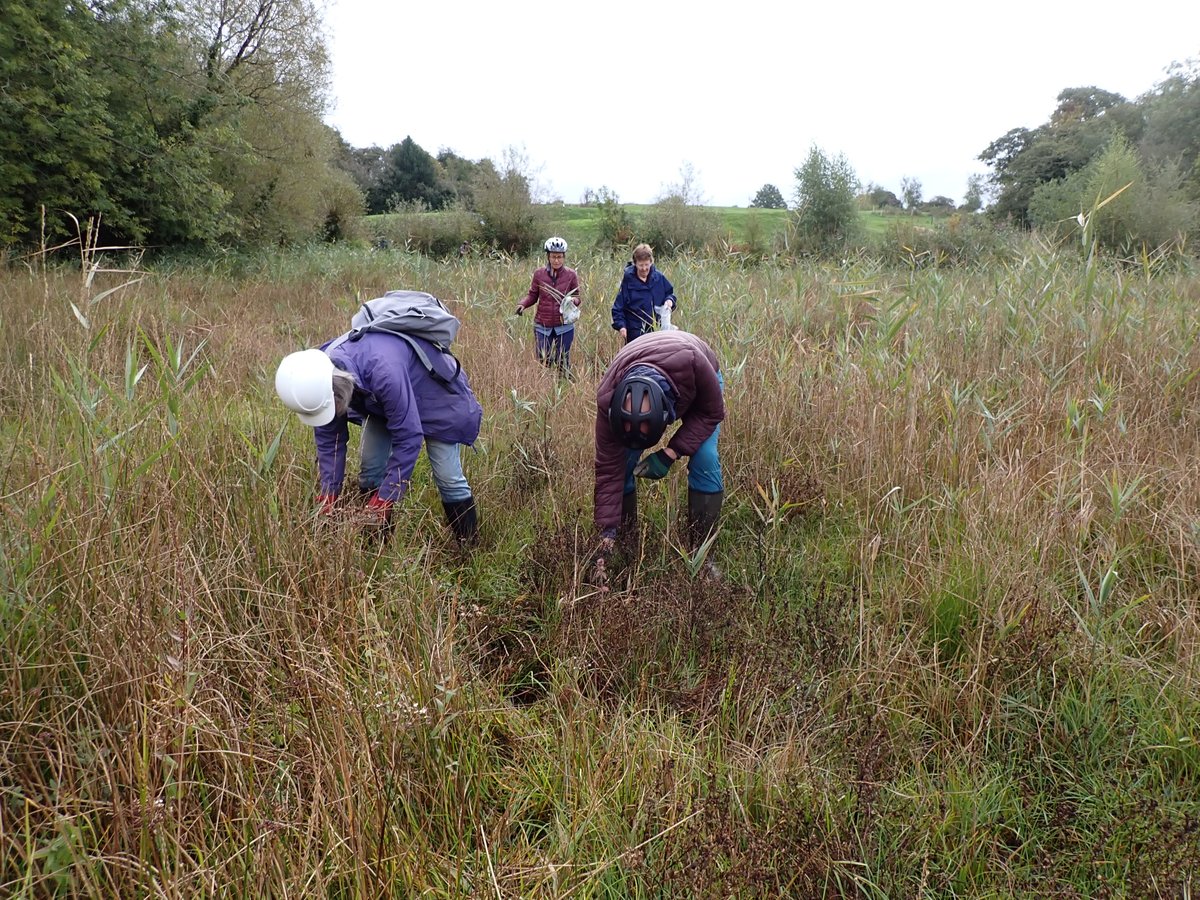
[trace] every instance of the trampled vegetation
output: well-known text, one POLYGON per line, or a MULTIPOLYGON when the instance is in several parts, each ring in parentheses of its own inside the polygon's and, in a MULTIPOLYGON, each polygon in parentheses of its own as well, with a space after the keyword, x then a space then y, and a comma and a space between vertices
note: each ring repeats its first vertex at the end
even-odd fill
POLYGON ((578 381, 561 382, 534 363, 528 324, 509 315, 532 263, 468 255, 446 259, 337 247, 124 274, 37 267, 0 270, 4 457, 0 469, 0 894, 22 896, 650 897, 1187 896, 1200 866, 1200 379, 1200 282, 1185 260, 1119 266, 1017 236, 985 266, 942 267, 936 255, 889 264, 862 254, 827 264, 681 255, 665 263, 682 300, 675 322, 712 342, 723 362, 730 415, 722 433, 728 510, 714 550, 725 581, 697 581, 680 551, 681 475, 645 489, 641 533, 626 543, 609 594, 589 585, 593 387, 617 346, 606 319, 620 257, 575 254, 586 300, 575 349, 578 381), (315 520, 312 436, 276 403, 270 378, 280 357, 342 331, 356 300, 396 287, 422 287, 448 300, 464 322, 458 352, 486 411, 483 439, 465 461, 484 517, 482 546, 463 556, 443 527, 424 463, 387 545, 365 543, 350 521, 321 529, 315 520))

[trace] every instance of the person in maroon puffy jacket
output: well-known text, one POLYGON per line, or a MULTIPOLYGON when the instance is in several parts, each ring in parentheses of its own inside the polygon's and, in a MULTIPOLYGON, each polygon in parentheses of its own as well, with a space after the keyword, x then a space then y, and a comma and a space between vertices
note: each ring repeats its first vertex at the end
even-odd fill
MULTIPOLYGON (((617 354, 598 386, 595 428, 595 472, 594 517, 600 540, 596 574, 598 583, 606 582, 605 560, 613 547, 620 526, 629 527, 637 522, 636 479, 662 479, 679 457, 688 456, 688 515, 691 547, 697 550, 716 529, 723 501, 723 480, 718 448, 719 427, 726 415, 720 366, 714 350, 698 336, 679 331, 649 332, 628 344, 617 354), (663 447, 643 457, 643 452, 656 447, 674 422, 681 423, 663 447)), ((706 560, 704 574, 714 576, 717 570, 706 560)))
POLYGON ((547 367, 555 366, 562 375, 570 378, 570 352, 574 337, 574 321, 578 316, 578 312, 564 316, 564 311, 573 307, 577 311, 581 305, 578 274, 564 265, 568 245, 564 239, 556 236, 548 239, 544 246, 547 257, 547 265, 536 270, 532 277, 529 291, 516 307, 516 315, 522 315, 526 309, 536 305, 534 320, 537 360, 547 367))

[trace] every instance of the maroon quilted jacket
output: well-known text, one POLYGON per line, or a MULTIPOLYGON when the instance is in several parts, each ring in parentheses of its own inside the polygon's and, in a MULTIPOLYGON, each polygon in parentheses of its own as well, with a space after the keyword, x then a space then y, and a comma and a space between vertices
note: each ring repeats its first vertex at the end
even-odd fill
POLYGON ((614 390, 626 372, 635 365, 647 365, 659 371, 670 383, 676 396, 675 410, 681 425, 666 444, 679 456, 691 456, 725 418, 725 405, 717 376, 719 365, 715 352, 701 339, 682 330, 648 333, 628 344, 617 354, 601 381, 597 393, 597 414, 595 426, 595 471, 594 516, 598 529, 620 525, 627 448, 612 433, 608 419, 608 412, 614 390))
POLYGON ((558 269, 557 278, 553 277, 549 266, 543 266, 536 270, 533 275, 529 292, 519 305, 523 308, 529 308, 536 303, 537 307, 534 320, 536 324, 549 327, 563 324, 560 309, 562 298, 573 290, 576 296, 575 305, 580 306, 579 280, 576 271, 565 266, 558 269))

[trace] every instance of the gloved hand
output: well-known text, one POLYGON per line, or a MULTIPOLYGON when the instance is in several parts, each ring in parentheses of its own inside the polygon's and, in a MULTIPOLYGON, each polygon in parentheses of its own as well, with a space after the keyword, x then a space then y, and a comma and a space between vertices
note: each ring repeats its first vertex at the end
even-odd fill
POLYGON ((525 310, 524 306, 519 304, 515 311, 515 315, 522 316, 525 310))
POLYGON ((376 520, 380 524, 388 524, 391 519, 391 514, 394 501, 380 499, 378 493, 374 493, 366 505, 366 510, 369 519, 376 520))
POLYGON ((655 480, 665 477, 674 461, 664 450, 659 450, 639 461, 634 469, 633 474, 637 477, 655 480))
POLYGON ((318 514, 324 516, 332 516, 335 512, 335 506, 338 496, 337 494, 329 493, 317 495, 318 510, 318 514))

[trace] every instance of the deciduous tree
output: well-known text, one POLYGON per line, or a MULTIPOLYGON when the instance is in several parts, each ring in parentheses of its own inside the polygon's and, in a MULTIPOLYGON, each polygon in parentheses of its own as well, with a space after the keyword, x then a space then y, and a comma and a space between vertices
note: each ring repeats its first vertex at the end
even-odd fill
POLYGON ((973 213, 982 209, 985 185, 985 177, 981 174, 977 173, 969 176, 963 204, 960 209, 965 212, 973 213))
POLYGON ((912 215, 916 210, 922 200, 922 195, 923 189, 920 180, 914 177, 904 176, 901 180, 901 193, 905 207, 912 215))
POLYGON ((803 165, 796 170, 795 209, 792 225, 793 237, 798 248, 803 252, 826 254, 840 252, 859 236, 859 215, 855 199, 859 185, 855 172, 843 154, 831 158, 813 144, 803 165))

